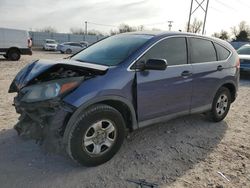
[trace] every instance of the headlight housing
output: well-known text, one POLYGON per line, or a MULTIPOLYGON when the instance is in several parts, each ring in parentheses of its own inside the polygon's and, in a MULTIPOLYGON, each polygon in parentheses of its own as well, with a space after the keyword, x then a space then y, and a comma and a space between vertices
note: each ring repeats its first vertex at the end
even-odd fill
POLYGON ((72 78, 69 78, 57 80, 55 80, 34 85, 23 88, 21 91, 24 95, 21 100, 21 101, 26 102, 34 102, 43 101, 51 99, 64 95, 69 92, 76 88, 82 82, 83 78, 84 77, 76 77, 72 78))

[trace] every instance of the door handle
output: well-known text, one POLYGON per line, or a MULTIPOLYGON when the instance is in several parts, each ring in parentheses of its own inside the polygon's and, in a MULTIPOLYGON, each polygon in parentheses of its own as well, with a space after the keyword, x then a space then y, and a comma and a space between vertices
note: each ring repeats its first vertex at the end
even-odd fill
POLYGON ((189 71, 183 71, 181 75, 183 77, 187 77, 192 76, 192 73, 189 71))
POLYGON ((218 71, 222 71, 223 69, 223 68, 220 64, 217 68, 218 71))

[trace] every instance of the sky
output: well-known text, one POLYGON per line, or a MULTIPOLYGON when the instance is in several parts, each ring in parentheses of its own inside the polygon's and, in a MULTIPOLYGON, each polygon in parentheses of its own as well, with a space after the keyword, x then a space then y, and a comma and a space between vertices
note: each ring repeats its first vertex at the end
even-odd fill
MULTIPOLYGON (((4 27, 31 30, 37 30, 49 26, 53 27, 59 32, 65 33, 70 32, 70 28, 84 28, 84 22, 87 21, 89 30, 95 29, 107 34, 111 29, 116 30, 119 25, 123 23, 135 26, 144 25, 146 29, 157 28, 163 30, 168 30, 168 21, 173 21, 172 30, 184 30, 187 22, 190 8, 191 0, 71 0, 0 0, 0 27, 4 27), (103 26, 95 24, 104 24, 103 26)), ((246 21, 250 25, 250 0, 210 0, 209 5, 206 26, 206 34, 208 35, 224 30, 230 31, 230 27, 238 25, 242 20, 246 21)), ((200 10, 194 13, 193 18, 195 17, 200 20, 204 20, 204 13, 200 10)), ((194 4, 194 8, 198 5, 194 4)), ((203 0, 196 0, 201 2, 203 0)))

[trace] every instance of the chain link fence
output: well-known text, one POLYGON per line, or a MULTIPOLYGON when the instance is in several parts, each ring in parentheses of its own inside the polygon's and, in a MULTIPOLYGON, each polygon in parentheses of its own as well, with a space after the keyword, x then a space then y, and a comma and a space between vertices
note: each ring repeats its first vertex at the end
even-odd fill
POLYGON ((100 40, 106 36, 88 35, 78 35, 74 34, 58 33, 39 32, 37 32, 29 31, 31 32, 29 32, 31 39, 32 37, 33 46, 38 47, 42 46, 44 43, 46 39, 51 39, 55 40, 59 43, 68 42, 75 42, 86 41, 90 44, 100 40))

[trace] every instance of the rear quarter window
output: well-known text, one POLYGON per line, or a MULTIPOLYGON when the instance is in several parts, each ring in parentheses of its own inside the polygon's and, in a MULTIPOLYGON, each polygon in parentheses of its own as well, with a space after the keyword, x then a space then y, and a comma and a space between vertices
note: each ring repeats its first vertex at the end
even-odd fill
POLYGON ((191 48, 190 50, 191 56, 191 63, 197 63, 208 62, 217 61, 216 51, 215 50, 214 46, 212 42, 208 40, 197 38, 191 38, 189 39, 191 48))
POLYGON ((219 61, 224 60, 225 60, 229 57, 230 53, 230 51, 222 46, 216 43, 214 43, 217 53, 218 59, 219 61))

